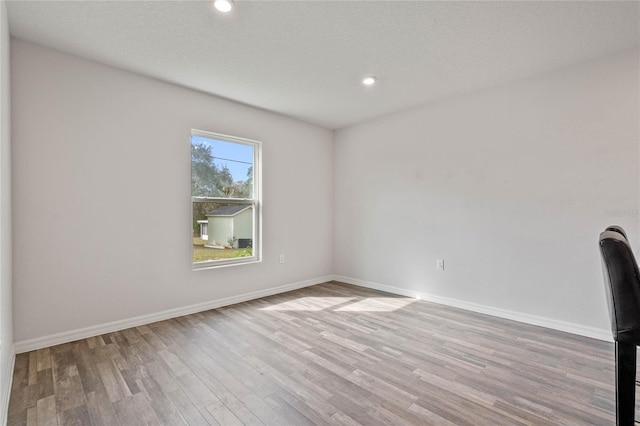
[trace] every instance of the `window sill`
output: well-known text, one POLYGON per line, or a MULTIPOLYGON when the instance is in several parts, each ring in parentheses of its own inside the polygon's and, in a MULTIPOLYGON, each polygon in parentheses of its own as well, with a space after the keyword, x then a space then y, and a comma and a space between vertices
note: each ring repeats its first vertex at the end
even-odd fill
POLYGON ((203 270, 216 269, 226 267, 259 263, 261 262, 261 259, 254 257, 249 257, 245 258, 241 258, 229 260, 219 261, 215 261, 201 262, 192 264, 192 271, 199 271, 203 270))

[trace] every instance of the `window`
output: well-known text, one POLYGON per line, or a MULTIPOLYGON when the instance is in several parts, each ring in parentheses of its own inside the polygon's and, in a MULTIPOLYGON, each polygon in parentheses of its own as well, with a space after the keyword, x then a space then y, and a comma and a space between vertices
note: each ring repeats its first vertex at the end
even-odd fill
POLYGON ((192 259, 193 269, 201 269, 219 266, 260 261, 260 142, 224 135, 196 130, 191 131, 191 185, 192 207, 192 259))

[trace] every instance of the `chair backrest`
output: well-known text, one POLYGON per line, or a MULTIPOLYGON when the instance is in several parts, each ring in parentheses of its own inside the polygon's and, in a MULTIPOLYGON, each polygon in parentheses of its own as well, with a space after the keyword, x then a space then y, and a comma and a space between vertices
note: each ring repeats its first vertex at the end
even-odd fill
POLYGON ((607 231, 612 231, 620 233, 622 235, 628 240, 626 233, 622 227, 615 225, 611 225, 604 230, 607 231))
POLYGON ((626 342, 640 344, 640 276, 635 257, 623 231, 613 230, 607 230, 600 234, 599 244, 601 253, 605 286, 613 336, 615 341, 626 342))

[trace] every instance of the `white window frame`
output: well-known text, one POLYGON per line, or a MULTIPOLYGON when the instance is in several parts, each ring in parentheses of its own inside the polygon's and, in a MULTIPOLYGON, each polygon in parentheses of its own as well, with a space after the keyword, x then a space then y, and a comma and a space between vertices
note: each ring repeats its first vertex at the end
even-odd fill
MULTIPOLYGON (((253 223, 252 256, 227 259, 213 260, 198 262, 193 262, 193 247, 191 255, 192 270, 202 270, 243 264, 247 264, 261 262, 262 242, 261 222, 262 186, 261 172, 262 142, 255 140, 228 135, 194 129, 191 129, 191 137, 197 136, 229 142, 253 146, 253 198, 197 197, 191 196, 191 218, 193 218, 193 202, 213 202, 217 203, 251 205, 253 208, 253 223)), ((192 235, 193 229, 189 234, 192 235)))

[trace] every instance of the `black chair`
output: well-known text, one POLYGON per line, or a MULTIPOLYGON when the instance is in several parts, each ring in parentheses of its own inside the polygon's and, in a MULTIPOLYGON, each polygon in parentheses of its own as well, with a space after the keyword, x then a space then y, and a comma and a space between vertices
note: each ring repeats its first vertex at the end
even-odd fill
POLYGON ((634 425, 635 403, 636 357, 636 346, 640 344, 640 276, 635 258, 623 229, 619 227, 608 227, 600 236, 599 243, 603 265, 603 272, 613 337, 615 344, 616 382, 616 424, 620 426, 634 425))

